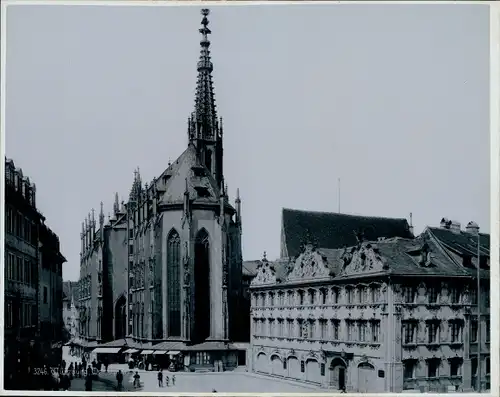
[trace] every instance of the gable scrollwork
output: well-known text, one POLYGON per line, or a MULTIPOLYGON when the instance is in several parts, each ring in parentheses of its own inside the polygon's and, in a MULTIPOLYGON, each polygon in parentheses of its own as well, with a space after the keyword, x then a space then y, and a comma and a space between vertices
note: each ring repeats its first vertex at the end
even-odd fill
POLYGON ((273 263, 269 262, 268 260, 264 258, 257 267, 257 271, 256 276, 252 280, 250 285, 257 285, 276 284, 276 271, 273 263))
POLYGON ((287 278, 289 281, 309 279, 318 279, 330 277, 330 271, 322 256, 315 249, 312 245, 306 245, 303 253, 299 255, 293 264, 287 278))
POLYGON ((382 256, 376 245, 371 243, 363 244, 354 247, 346 248, 341 257, 343 265, 340 275, 346 275, 371 272, 377 272, 387 270, 388 266, 386 261, 382 256))

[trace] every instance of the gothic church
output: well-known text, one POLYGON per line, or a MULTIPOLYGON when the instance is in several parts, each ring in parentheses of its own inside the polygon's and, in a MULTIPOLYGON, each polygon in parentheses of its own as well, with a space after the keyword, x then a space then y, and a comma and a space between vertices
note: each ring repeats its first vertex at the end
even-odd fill
MULTIPOLYGON (((250 315, 241 311, 241 284, 242 264, 241 241, 241 204, 238 192, 234 207, 230 204, 223 174, 223 120, 218 118, 214 95, 210 51, 208 10, 202 10, 201 43, 201 54, 197 65, 198 75, 194 110, 188 120, 188 144, 185 150, 160 176, 149 183, 144 184, 137 169, 128 202, 120 208, 116 199, 114 216, 104 228, 110 232, 102 240, 102 258, 93 260, 90 268, 97 268, 97 283, 87 282, 90 286, 104 284, 104 292, 95 299, 88 293, 90 306, 102 307, 99 328, 107 321, 113 332, 105 335, 96 328, 95 335, 85 335, 86 341, 104 342, 114 339, 109 345, 118 344, 118 339, 126 342, 126 346, 140 350, 160 353, 174 350, 184 356, 184 362, 200 366, 213 365, 216 360, 226 366, 235 365, 236 353, 229 342, 239 339, 237 326, 240 318, 250 315), (114 280, 121 267, 127 275, 123 288, 114 280), (105 301, 99 304, 99 296, 105 301), (119 239, 121 244, 112 242, 119 239)), ((82 255, 82 264, 88 262, 92 255, 82 255)))

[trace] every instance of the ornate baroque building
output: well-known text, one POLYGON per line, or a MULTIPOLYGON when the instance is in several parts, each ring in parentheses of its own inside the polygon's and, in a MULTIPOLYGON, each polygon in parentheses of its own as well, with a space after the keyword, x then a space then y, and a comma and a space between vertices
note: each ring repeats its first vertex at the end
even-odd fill
MULTIPOLYGON (((81 282, 83 287, 81 329, 88 339, 115 340, 105 345, 115 347, 124 346, 150 352, 175 350, 184 356, 184 365, 194 367, 235 366, 238 354, 229 342, 240 339, 239 319, 248 317, 248 310, 242 313, 241 290, 242 259, 241 254, 241 202, 237 193, 234 208, 230 203, 223 175, 223 125, 217 114, 212 78, 213 66, 210 55, 208 10, 202 10, 201 51, 197 66, 198 76, 194 110, 188 120, 188 145, 184 152, 157 177, 148 183, 144 183, 137 169, 128 200, 115 223, 121 230, 114 247, 100 251, 100 235, 94 235, 94 223, 92 215, 84 226, 81 282), (114 273, 104 270, 105 276, 99 276, 100 272, 108 266, 107 261, 115 261, 113 269, 126 269, 126 288, 109 309, 110 316, 115 322, 115 334, 104 337, 102 325, 106 320, 106 290, 110 288, 106 277, 114 277, 114 273), (116 323, 126 321, 126 330, 118 332, 116 323)), ((100 217, 100 230, 104 222, 100 217)))
POLYGON ((484 353, 481 358, 483 389, 489 385, 489 235, 478 234, 478 227, 471 222, 465 232, 444 221, 442 228, 428 228, 418 237, 390 237, 391 233, 398 234, 398 220, 375 218, 369 223, 372 242, 366 240, 356 222, 366 231, 366 219, 337 214, 312 213, 284 210, 283 219, 282 242, 289 244, 281 250, 296 253, 295 258, 281 258, 273 263, 263 258, 251 283, 251 371, 313 383, 328 388, 359 392, 399 392, 410 389, 443 391, 450 386, 462 390, 471 390, 476 384, 478 339, 484 353), (476 252, 480 240, 482 292, 482 335, 478 338, 476 316, 477 305, 476 252), (347 239, 348 248, 322 248, 321 244, 332 246, 347 239), (318 222, 321 217, 324 229, 309 228, 318 222), (301 223, 287 222, 290 218, 301 219, 301 223), (353 230, 357 232, 357 241, 352 242, 353 230), (345 233, 346 222, 352 233, 345 233), (301 240, 302 248, 295 250, 301 240))

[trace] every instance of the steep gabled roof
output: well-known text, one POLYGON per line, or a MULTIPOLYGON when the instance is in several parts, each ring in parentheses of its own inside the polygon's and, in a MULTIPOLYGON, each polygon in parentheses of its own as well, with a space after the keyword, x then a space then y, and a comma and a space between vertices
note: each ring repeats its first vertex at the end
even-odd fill
POLYGON ((159 178, 158 182, 164 186, 160 189, 164 191, 163 195, 160 201, 161 204, 176 204, 183 203, 184 198, 184 194, 188 189, 190 200, 201 203, 211 203, 218 202, 221 194, 220 190, 214 178, 206 167, 199 162, 194 144, 189 144, 186 150, 169 167, 159 178))
POLYGON ((381 237, 390 238, 394 237, 413 238, 408 223, 406 219, 375 217, 322 212, 296 210, 284 208, 282 212, 282 224, 284 240, 289 257, 296 257, 301 251, 301 247, 307 238, 317 246, 327 249, 336 249, 357 244, 356 233, 362 232, 364 240, 376 240, 381 237))

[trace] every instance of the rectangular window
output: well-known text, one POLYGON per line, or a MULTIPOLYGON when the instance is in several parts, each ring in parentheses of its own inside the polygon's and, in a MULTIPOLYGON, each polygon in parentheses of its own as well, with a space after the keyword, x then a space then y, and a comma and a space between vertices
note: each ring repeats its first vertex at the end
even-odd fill
POLYGON ((269 322, 268 331, 268 335, 269 337, 273 337, 276 336, 275 321, 274 319, 269 319, 268 324, 269 322))
POLYGON ((305 371, 305 363, 303 359, 301 362, 301 373, 304 373, 305 371))
POLYGON ((31 284, 30 275, 30 261, 27 259, 25 259, 24 262, 24 282, 27 284, 31 284))
POLYGON ((378 287, 374 286, 373 285, 370 289, 370 299, 371 303, 377 303, 379 299, 379 291, 378 287))
POLYGON ((325 305, 327 302, 327 291, 325 289, 321 289, 320 293, 321 295, 321 304, 325 305))
POLYGON ((412 344, 416 343, 417 325, 417 323, 412 321, 408 321, 403 323, 404 340, 404 344, 412 344))
POLYGON ((314 305, 315 303, 315 291, 313 290, 309 290, 309 303, 310 305, 314 305))
POLYGON ((12 221, 12 209, 8 206, 6 206, 6 221, 5 219, 6 225, 6 229, 8 234, 10 234, 12 233, 12 229, 11 225, 12 221))
POLYGON ((437 343, 438 341, 439 328, 439 324, 436 322, 432 321, 427 324, 428 339, 428 343, 432 344, 433 343, 437 343))
POLYGON ((48 300, 48 291, 46 286, 44 286, 43 289, 43 303, 45 304, 49 303, 47 302, 48 300))
POLYGON ((291 338, 293 337, 293 320, 291 319, 287 319, 287 336, 291 338))
POLYGON ((332 288, 332 303, 334 304, 338 304, 339 302, 339 290, 336 288, 332 288))
POLYGON ((271 292, 269 294, 269 300, 270 306, 274 306, 275 305, 274 294, 275 293, 271 292))
POLYGON ((358 321, 358 341, 363 342, 367 341, 366 340, 366 332, 367 326, 366 321, 358 321))
POLYGON ((327 320, 321 319, 320 322, 320 336, 321 340, 326 340, 327 338, 327 320))
POLYGON ((430 286, 432 287, 428 288, 427 294, 428 298, 428 302, 431 304, 433 304, 437 303, 438 299, 439 292, 437 287, 435 286, 430 286))
POLYGON ((364 287, 359 287, 358 292, 358 300, 360 304, 364 304, 366 302, 365 295, 366 288, 364 287))
POLYGON ((299 298, 299 304, 300 306, 304 305, 304 292, 300 290, 299 292, 298 290, 299 298))
POLYGON ((462 363, 461 359, 457 358, 454 358, 450 360, 450 376, 459 376, 461 375, 461 371, 462 363))
POLYGON ((292 291, 288 291, 287 294, 287 305, 292 306, 294 305, 294 295, 292 291))
POLYGON ((354 290, 353 288, 349 288, 346 290, 347 294, 347 303, 349 304, 353 304, 354 300, 354 290))
POLYGON ((305 338, 307 333, 305 328, 304 325, 304 320, 300 319, 296 321, 298 322, 299 339, 300 338, 305 338))
POLYGON ((321 363, 320 372, 321 376, 325 376, 325 367, 326 367, 324 363, 321 363))
POLYGON ((450 300, 451 304, 459 304, 460 302, 460 296, 461 298, 460 289, 458 288, 452 288, 450 292, 450 300))
POLYGON ((16 258, 17 262, 17 281, 22 282, 23 282, 23 260, 20 256, 16 258))
POLYGON ((416 361, 412 360, 406 360, 403 362, 404 370, 404 374, 403 372, 404 378, 405 380, 414 378, 415 371, 416 361))
POLYGON ((430 378, 433 378, 438 377, 439 359, 429 359, 427 363, 428 374, 426 375, 430 378))
POLYGON ((278 335, 279 337, 283 337, 284 335, 284 320, 282 319, 278 319, 278 335))
POLYGON ((347 340, 349 341, 353 341, 353 340, 354 322, 350 320, 346 320, 347 332, 347 340))
POLYGON ((450 324, 451 342, 454 343, 462 342, 462 335, 461 328, 462 328, 460 323, 456 321, 451 321, 450 324))
POLYGON ((279 292, 278 296, 279 298, 278 297, 279 301, 279 305, 282 306, 284 305, 284 294, 283 292, 279 292))
POLYGON ((470 323, 470 341, 473 342, 477 342, 478 330, 478 324, 476 320, 472 320, 470 323))
POLYGON ((490 373, 490 357, 486 357, 486 366, 485 371, 488 376, 490 373))
POLYGON ((485 331, 486 335, 486 341, 489 342, 490 340, 490 320, 486 320, 485 329, 486 327, 485 331))
POLYGON ((380 320, 373 320, 370 322, 371 328, 371 332, 372 342, 378 343, 380 340, 380 320))
POLYGON ((133 244, 129 244, 129 255, 133 255, 134 253, 134 248, 133 244))
POLYGON ((133 239, 134 235, 133 237, 134 232, 133 234, 133 228, 129 228, 129 239, 133 239))
POLYGON ((415 303, 416 297, 416 288, 412 286, 406 286, 408 287, 404 287, 404 302, 407 303, 411 303, 409 304, 415 303))
POLYGON ((333 331, 332 335, 332 339, 335 340, 339 340, 340 321, 341 320, 332 320, 332 331, 333 331))

